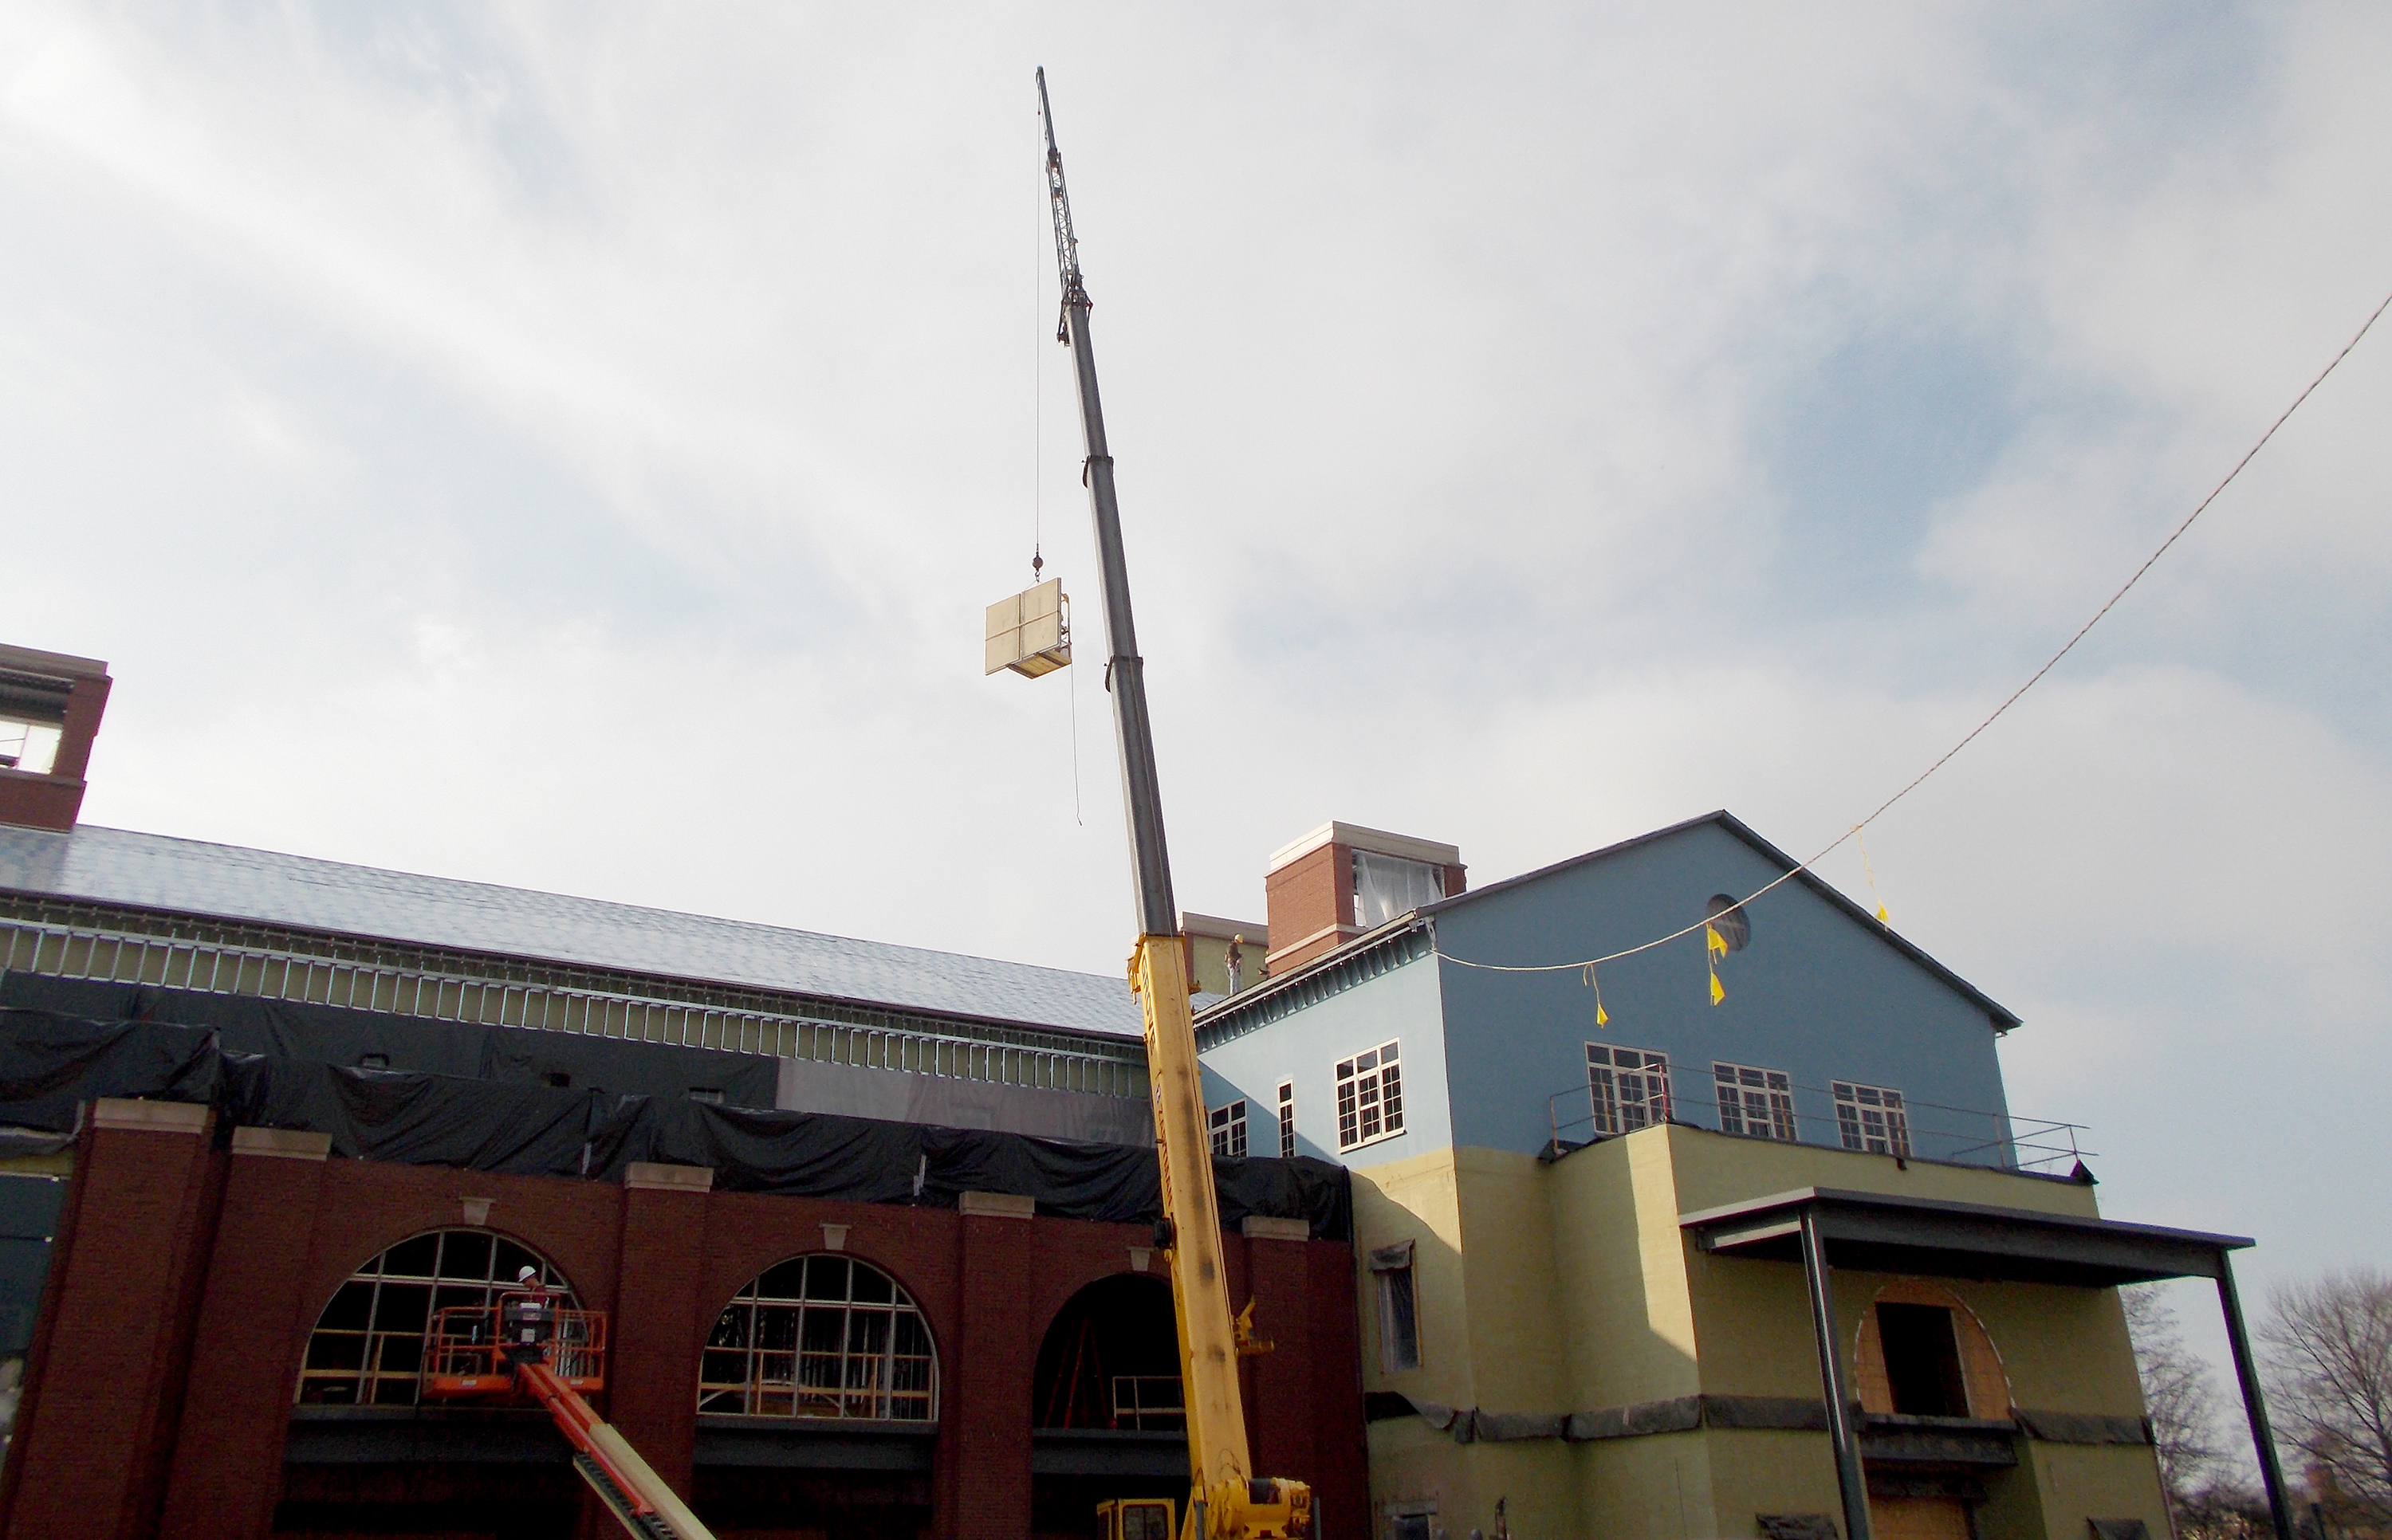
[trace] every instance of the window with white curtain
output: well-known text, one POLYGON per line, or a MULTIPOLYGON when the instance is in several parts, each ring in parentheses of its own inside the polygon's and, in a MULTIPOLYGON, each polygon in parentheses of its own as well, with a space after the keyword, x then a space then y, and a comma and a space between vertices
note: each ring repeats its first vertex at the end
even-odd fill
POLYGON ((1409 1240, 1372 1250, 1368 1264, 1376 1283, 1380 1358, 1383 1370, 1395 1373, 1420 1367, 1422 1361, 1414 1262, 1414 1243, 1409 1240))
POLYGON ((1368 929, 1444 898, 1444 868, 1436 864, 1356 849, 1353 853, 1354 925, 1368 929))

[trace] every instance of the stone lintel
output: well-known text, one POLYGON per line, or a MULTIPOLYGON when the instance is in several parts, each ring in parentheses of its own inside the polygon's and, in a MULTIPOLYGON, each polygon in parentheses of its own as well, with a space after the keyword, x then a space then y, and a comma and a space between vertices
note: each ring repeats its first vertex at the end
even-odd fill
POLYGON ((322 1161, 328 1158, 332 1142, 328 1133, 244 1126, 234 1128, 230 1148, 235 1155, 322 1161))

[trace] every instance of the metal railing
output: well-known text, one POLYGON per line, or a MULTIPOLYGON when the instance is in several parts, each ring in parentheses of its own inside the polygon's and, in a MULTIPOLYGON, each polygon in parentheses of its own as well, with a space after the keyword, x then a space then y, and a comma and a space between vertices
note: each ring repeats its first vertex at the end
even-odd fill
MULTIPOLYGON (((2062 1175, 2080 1159, 2099 1153, 2083 1147, 2078 1136, 2090 1132, 2088 1125, 1904 1098, 1899 1131, 1881 1139, 1855 1138, 1839 1115, 1797 1111, 1792 1105, 1793 1092, 1836 1101, 1833 1087, 1788 1083, 1785 1106, 1755 1117, 1750 1103, 1739 1103, 1740 1120, 1767 1127, 1751 1129, 1740 1136, 1821 1147, 1878 1152, 1901 1158, 1990 1166, 1996 1169, 2062 1175)), ((1663 1105, 1636 1104, 1637 1111, 1623 1106, 1607 1120, 1597 1105, 1594 1087, 1585 1082, 1547 1095, 1551 1154, 1557 1154, 1660 1121, 1672 1121, 1720 1131, 1722 1105, 1715 1095, 1686 1095, 1679 1091, 1680 1073, 1672 1067, 1663 1105), (1585 1114, 1562 1119, 1565 1104, 1574 1098, 1585 1114)), ((1714 1081, 1707 1075, 1699 1081, 1706 1092, 1714 1089, 1714 1081)))
POLYGON ((810 1016, 685 1001, 547 979, 495 978, 459 968, 465 959, 429 956, 412 965, 372 956, 329 956, 221 937, 158 937, 110 926, 0 917, 0 970, 322 1004, 478 1025, 512 1027, 738 1052, 1005 1084, 1141 1099, 1148 1095, 1142 1045, 1127 1040, 1120 1050, 1026 1031, 994 1029, 985 1038, 960 1031, 831 1021, 810 1016))
MULTIPOLYGON (((422 1336, 423 1380, 438 1389, 454 1392, 462 1382, 488 1381, 491 1390, 511 1384, 514 1370, 502 1359, 508 1344, 499 1339, 495 1325, 499 1310, 494 1306, 447 1307, 436 1312, 430 1330, 422 1336)), ((603 1390, 607 1321, 603 1314, 566 1309, 553 1312, 553 1334, 546 1342, 546 1362, 552 1372, 578 1392, 603 1390)))
POLYGON ((1183 1385, 1177 1376, 1114 1376, 1111 1378, 1112 1428, 1120 1430, 1152 1431, 1179 1431, 1187 1426, 1183 1385))

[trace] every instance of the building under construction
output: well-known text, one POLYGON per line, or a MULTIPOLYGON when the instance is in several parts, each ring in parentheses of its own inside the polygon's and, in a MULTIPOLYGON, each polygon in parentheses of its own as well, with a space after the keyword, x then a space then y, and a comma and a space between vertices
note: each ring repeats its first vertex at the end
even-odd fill
MULTIPOLYGON (((428 1396, 427 1335, 437 1311, 488 1305, 522 1273, 609 1323, 603 1411, 719 1535, 1081 1535, 1104 1497, 1186 1495, 1189 1475, 1171 1299, 1155 1237, 1158 1182, 1136 1003, 1119 980, 86 826, 75 821, 107 672, 92 661, 9 648, 0 657, 33 747, 0 773, 0 1206, 7 1329, 0 1362, 17 1394, 0 1495, 0 1535, 596 1535, 609 1524, 576 1479, 565 1442, 537 1408, 440 1404, 428 1396)), ((1313 1486, 1323 1535, 1360 1540, 1369 1523, 1350 1204, 1342 1168, 1256 1154, 1216 1160, 1229 1288, 1273 1348, 1238 1367, 1258 1460, 1313 1486)))

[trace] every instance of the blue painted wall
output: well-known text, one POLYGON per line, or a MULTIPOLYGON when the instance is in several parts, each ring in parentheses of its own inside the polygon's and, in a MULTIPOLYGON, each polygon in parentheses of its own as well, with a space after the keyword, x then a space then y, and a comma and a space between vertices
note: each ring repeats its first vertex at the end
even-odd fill
POLYGON ((1294 1082, 1299 1153, 1361 1166, 1403 1158, 1453 1144, 1436 961, 1424 955, 1266 1026, 1202 1051, 1204 1094, 1208 1109, 1242 1095, 1248 1104, 1250 1155, 1277 1156, 1276 1089, 1282 1081, 1294 1082), (1334 1066, 1343 1059, 1392 1040, 1399 1040, 1406 1120, 1406 1132, 1341 1155, 1337 1147, 1334 1066))
MULTIPOLYGON (((1991 1021, 1981 1008, 1800 881, 1784 884, 1749 907, 1750 943, 1720 964, 1726 1002, 1710 1004, 1701 932, 1599 970, 1608 1028, 1595 1029, 1593 995, 1577 972, 1502 975, 1439 961, 1455 1144, 1535 1152, 1551 1137, 1546 1097, 1559 1091, 1563 1119, 1587 1116, 1585 1044, 1595 1041, 1668 1054, 1679 1119, 1717 1127, 1710 1071, 1715 1059, 1789 1072, 1801 1140, 1837 1143, 1830 1079, 1897 1088, 1909 1102, 1913 1150, 1921 1157, 1999 1163, 2007 1113, 1991 1021)), ((1477 961, 1525 964, 1583 958, 1636 944, 1699 919, 1711 894, 1749 895, 1784 870, 1719 823, 1706 823, 1501 891, 1490 891, 1434 917, 1439 951, 1477 961)), ((1587 1138, 1584 1120, 1562 1136, 1587 1138)))

